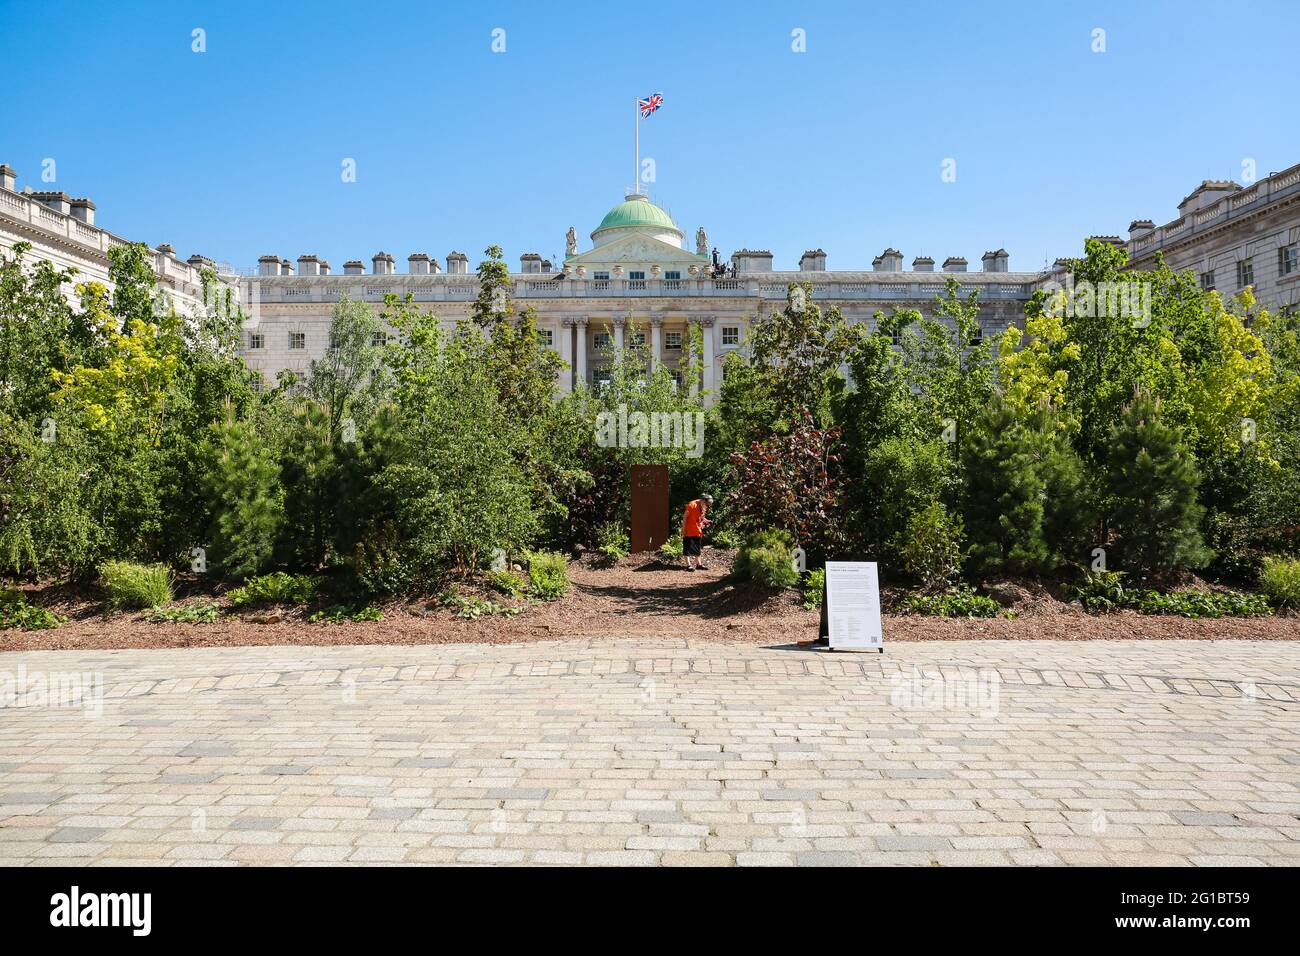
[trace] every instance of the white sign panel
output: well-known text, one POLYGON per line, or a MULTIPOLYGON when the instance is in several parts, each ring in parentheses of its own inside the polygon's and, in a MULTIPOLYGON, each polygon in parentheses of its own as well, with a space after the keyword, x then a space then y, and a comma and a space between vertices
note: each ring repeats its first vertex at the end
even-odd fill
POLYGON ((830 649, 868 648, 883 650, 883 636, 877 568, 876 562, 845 562, 827 561, 826 566, 826 604, 830 649))

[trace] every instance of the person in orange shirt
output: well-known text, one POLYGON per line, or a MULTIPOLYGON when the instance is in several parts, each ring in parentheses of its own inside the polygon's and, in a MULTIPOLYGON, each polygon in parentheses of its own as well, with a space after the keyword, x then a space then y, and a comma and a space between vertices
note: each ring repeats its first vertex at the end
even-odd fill
POLYGON ((686 504, 682 529, 683 552, 686 562, 686 570, 707 569, 702 563, 701 553, 702 531, 712 523, 706 517, 709 509, 713 502, 713 497, 707 493, 686 504))

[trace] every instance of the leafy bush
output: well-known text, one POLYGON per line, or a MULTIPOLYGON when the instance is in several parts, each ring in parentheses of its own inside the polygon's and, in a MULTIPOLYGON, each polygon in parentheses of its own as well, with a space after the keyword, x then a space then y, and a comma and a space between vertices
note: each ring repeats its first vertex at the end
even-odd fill
POLYGON ((1260 616, 1273 613, 1268 601, 1264 596, 1231 591, 1209 592, 1186 590, 1164 593, 1149 589, 1128 588, 1123 584, 1124 572, 1092 572, 1074 587, 1072 593, 1088 611, 1105 613, 1129 608, 1148 615, 1173 615, 1191 618, 1219 618, 1227 616, 1260 616))
POLYGON ((949 586, 958 576, 963 560, 961 545, 963 538, 963 524, 960 515, 950 514, 942 503, 936 501, 913 513, 907 522, 903 537, 897 544, 905 571, 925 587, 932 590, 949 586))
POLYGON ((380 611, 372 605, 357 609, 347 605, 336 605, 315 612, 308 616, 308 622, 316 623, 338 624, 348 622, 375 621, 382 621, 383 617, 380 611))
POLYGON ((307 604, 315 598, 318 587, 317 579, 309 575, 291 575, 284 572, 277 572, 249 579, 245 585, 230 591, 228 596, 234 608, 252 607, 270 604, 307 604))
POLYGON ((1259 584, 1273 606, 1279 608, 1293 608, 1300 607, 1300 560, 1289 558, 1269 557, 1264 559, 1263 567, 1259 576, 1259 584))
POLYGON ((115 609, 145 609, 170 603, 173 599, 173 573, 163 565, 145 565, 122 561, 109 561, 100 566, 101 584, 106 594, 109 606, 115 609))
POLYGON ((531 593, 542 600, 552 601, 567 593, 569 586, 567 575, 567 562, 563 554, 548 552, 530 552, 527 556, 529 571, 531 593))
POLYGON ((962 585, 950 591, 937 594, 913 594, 906 597, 901 604, 901 608, 907 613, 948 618, 996 618, 1002 611, 1001 606, 993 599, 976 593, 968 586, 962 585))
POLYGON ((1137 603, 1137 609, 1144 614, 1175 615, 1190 618, 1221 618, 1227 616, 1263 616, 1271 614, 1272 610, 1266 598, 1260 595, 1248 594, 1233 591, 1223 592, 1179 591, 1165 594, 1150 590, 1143 592, 1137 603))
POLYGON ((657 552, 660 557, 669 560, 675 560, 680 559, 683 555, 683 544, 681 535, 678 533, 672 536, 661 545, 657 552))
POLYGON ((524 595, 527 588, 527 583, 521 574, 509 568, 487 571, 486 578, 489 585, 495 590, 509 597, 518 598, 524 595))
POLYGON ((1124 572, 1112 571, 1089 571, 1082 580, 1071 589, 1071 594, 1087 611, 1106 613, 1136 606, 1140 592, 1124 587, 1124 572))
POLYGON ((803 587, 804 607, 810 610, 819 609, 823 603, 825 591, 825 568, 819 568, 808 572, 803 587))
POLYGON ((452 610, 457 618, 465 620, 475 620, 485 616, 514 616, 522 612, 525 608, 503 606, 497 602, 483 599, 470 595, 463 595, 453 592, 446 592, 441 598, 441 603, 452 610))
POLYGON ((630 538, 620 522, 610 522, 601 526, 597 531, 596 543, 598 552, 605 563, 613 564, 627 557, 630 552, 630 538))
POLYGON ((148 618, 151 623, 163 623, 207 624, 216 622, 220 614, 219 605, 214 602, 203 602, 194 604, 185 604, 170 608, 154 607, 148 618))
POLYGON ((29 605, 21 595, 16 593, 0 594, 0 629, 34 630, 51 629, 66 623, 66 619, 45 608, 29 605))
MULTIPOLYGON (((711 539, 715 548, 726 550, 737 550, 743 545, 744 539, 742 533, 735 528, 730 526, 711 533, 711 539)), ((680 535, 675 535, 676 539, 680 540, 680 535)), ((680 550, 677 556, 680 556, 680 550)))
POLYGON ((751 533, 735 558, 734 573, 742 580, 749 580, 766 587, 782 589, 792 587, 799 581, 799 574, 794 565, 795 556, 794 539, 789 533, 782 530, 769 530, 751 533))

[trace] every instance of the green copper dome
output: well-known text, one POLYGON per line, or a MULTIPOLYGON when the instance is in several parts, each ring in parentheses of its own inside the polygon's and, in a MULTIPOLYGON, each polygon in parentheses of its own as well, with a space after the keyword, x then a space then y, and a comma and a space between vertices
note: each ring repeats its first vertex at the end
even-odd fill
POLYGON ((593 237, 604 230, 628 227, 643 227, 674 232, 681 236, 680 230, 669 214, 659 207, 650 202, 646 196, 633 194, 629 196, 607 214, 593 233, 593 237))

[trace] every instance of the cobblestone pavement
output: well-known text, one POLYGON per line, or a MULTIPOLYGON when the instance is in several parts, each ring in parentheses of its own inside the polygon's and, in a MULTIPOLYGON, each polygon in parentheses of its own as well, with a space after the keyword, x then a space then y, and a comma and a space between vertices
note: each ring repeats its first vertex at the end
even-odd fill
POLYGON ((0 864, 477 863, 520 864, 1100 864, 1285 865, 1300 862, 1300 644, 1285 642, 973 642, 895 644, 882 656, 665 639, 631 639, 488 646, 252 648, 0 654, 0 773, 0 864), (102 698, 74 699, 80 674, 92 691, 101 679, 102 698))

